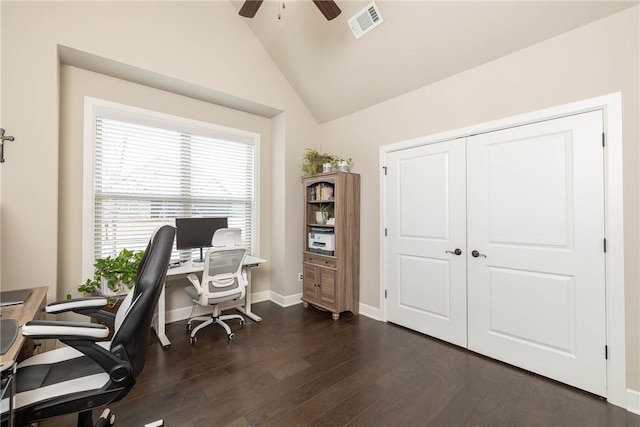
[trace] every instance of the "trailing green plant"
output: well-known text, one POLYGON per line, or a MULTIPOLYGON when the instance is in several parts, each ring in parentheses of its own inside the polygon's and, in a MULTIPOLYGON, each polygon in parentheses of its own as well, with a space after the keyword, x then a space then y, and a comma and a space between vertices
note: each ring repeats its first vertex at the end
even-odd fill
MULTIPOLYGON (((89 294, 100 293, 102 282, 104 280, 108 289, 116 295, 116 299, 127 291, 132 288, 137 278, 137 269, 143 255, 144 251, 131 251, 127 249, 122 249, 116 257, 109 256, 105 258, 96 260, 94 266, 94 277, 91 279, 87 279, 84 283, 77 287, 78 291, 84 294, 89 294)), ((71 294, 67 294, 67 299, 71 299, 71 294)), ((111 300, 110 296, 106 297, 111 300)))
POLYGON ((321 153, 315 149, 307 148, 305 153, 303 159, 301 166, 301 170, 304 175, 314 175, 322 171, 322 165, 325 163, 332 163, 333 156, 325 153, 321 153))

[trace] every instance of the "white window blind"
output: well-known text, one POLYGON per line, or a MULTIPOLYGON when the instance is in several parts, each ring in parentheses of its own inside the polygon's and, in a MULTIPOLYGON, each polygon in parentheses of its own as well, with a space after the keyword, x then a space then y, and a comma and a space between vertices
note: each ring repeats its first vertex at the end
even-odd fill
MULTIPOLYGON (((93 259, 116 254, 123 248, 143 251, 153 230, 161 224, 173 224, 176 217, 228 217, 228 226, 241 228, 245 244, 252 250, 254 241, 255 181, 255 141, 239 131, 235 134, 227 129, 221 131, 219 127, 208 129, 209 125, 163 115, 159 117, 150 112, 148 116, 136 109, 135 113, 109 108, 96 108, 93 117, 94 133, 93 182, 93 259)), ((174 249, 173 259, 188 259, 193 256, 189 250, 179 253, 174 249)))

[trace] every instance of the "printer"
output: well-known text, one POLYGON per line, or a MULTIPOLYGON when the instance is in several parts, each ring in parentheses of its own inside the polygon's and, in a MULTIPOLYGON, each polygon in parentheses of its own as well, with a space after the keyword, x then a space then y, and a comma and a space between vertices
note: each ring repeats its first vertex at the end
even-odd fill
POLYGON ((308 251, 326 255, 334 255, 335 247, 335 237, 333 229, 326 229, 313 226, 308 234, 308 251))

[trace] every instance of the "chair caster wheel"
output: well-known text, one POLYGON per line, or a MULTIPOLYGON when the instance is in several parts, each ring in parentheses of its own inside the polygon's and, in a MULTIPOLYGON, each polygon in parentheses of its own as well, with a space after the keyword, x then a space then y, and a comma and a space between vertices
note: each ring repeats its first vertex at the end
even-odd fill
POLYGON ((116 417, 114 413, 108 408, 106 408, 102 413, 96 423, 95 422, 95 427, 103 427, 110 426, 114 425, 116 417))
POLYGON ((244 319, 241 319, 240 321, 240 325, 243 329, 245 325, 245 323, 246 323, 244 319))
POLYGON ((234 333, 230 333, 229 335, 228 333, 228 339, 229 341, 233 340, 234 336, 234 333))
POLYGON ((197 341, 197 337, 190 337, 189 340, 191 344, 195 344, 197 341))
POLYGON ((189 322, 186 326, 186 328, 185 328, 187 333, 189 333, 193 328, 193 327, 189 322))

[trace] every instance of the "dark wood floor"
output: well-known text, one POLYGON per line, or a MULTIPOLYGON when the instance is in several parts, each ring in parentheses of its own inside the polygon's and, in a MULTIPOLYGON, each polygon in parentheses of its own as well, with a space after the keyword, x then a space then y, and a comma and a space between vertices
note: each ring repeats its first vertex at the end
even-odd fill
MULTIPOLYGON (((147 364, 136 385, 124 400, 110 406, 117 415, 116 426, 141 426, 162 417, 169 426, 454 426, 640 426, 640 417, 608 403, 603 399, 489 359, 400 327, 345 313, 336 323, 328 313, 299 305, 284 309, 270 302, 255 304, 253 310, 263 317, 261 325, 250 321, 243 329, 234 324, 235 339, 229 344, 222 328, 211 326, 199 332, 197 345, 189 345, 184 322, 168 325, 168 335, 173 345, 165 352, 154 338, 148 349, 147 364)), ((67 416, 41 423, 42 426, 75 426, 75 417, 67 416)))

